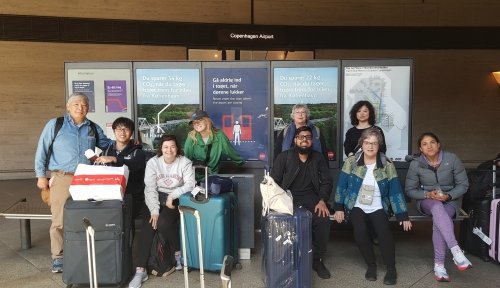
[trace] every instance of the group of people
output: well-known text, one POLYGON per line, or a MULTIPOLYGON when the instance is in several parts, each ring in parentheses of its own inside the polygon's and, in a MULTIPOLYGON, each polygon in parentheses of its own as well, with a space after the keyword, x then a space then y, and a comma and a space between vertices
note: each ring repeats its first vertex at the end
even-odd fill
MULTIPOLYGON (((381 128, 375 125, 375 109, 369 101, 358 101, 351 109, 349 114, 353 127, 346 132, 344 146, 346 157, 334 194, 330 197, 332 183, 325 158, 321 156, 324 150, 319 129, 309 121, 309 111, 304 104, 295 105, 292 109, 291 117, 293 122, 279 134, 275 143, 275 153, 279 155, 275 160, 271 175, 280 186, 291 191, 295 205, 304 206, 313 213, 313 268, 321 278, 328 279, 331 275, 322 260, 326 250, 330 226, 329 222, 330 210, 334 211, 333 218, 338 222, 348 221, 352 223, 354 239, 367 266, 365 278, 370 281, 377 281, 377 268, 373 245, 373 237, 377 237, 383 259, 386 266, 386 273, 382 282, 387 285, 397 284, 397 274, 395 260, 395 245, 388 219, 394 214, 405 232, 411 230, 412 224, 409 220, 404 192, 394 165, 386 156, 387 148, 384 134, 381 128)), ((435 279, 440 282, 449 282, 450 278, 444 266, 447 249, 451 251, 456 267, 462 271, 473 266, 458 245, 454 232, 453 219, 458 215, 462 197, 469 188, 465 169, 457 156, 450 152, 442 150, 438 136, 427 131, 418 138, 419 156, 410 164, 405 185, 406 195, 416 200, 419 211, 426 215, 432 216, 433 224, 434 265, 435 279)))
MULTIPOLYGON (((183 194, 190 191, 204 175, 194 173, 193 163, 207 165, 210 174, 218 174, 220 158, 224 154, 241 166, 244 162, 223 132, 215 128, 206 111, 199 110, 191 115, 192 129, 182 147, 174 135, 163 135, 160 139, 157 154, 147 161, 141 145, 132 138, 135 124, 131 119, 120 117, 113 122, 112 127, 116 140, 110 140, 100 127, 86 118, 89 107, 88 97, 82 93, 74 93, 67 100, 67 112, 60 130, 55 133, 56 119, 49 120, 39 139, 35 161, 35 171, 39 189, 50 188, 52 223, 50 228, 52 272, 63 272, 63 206, 70 195, 68 191, 73 174, 78 164, 90 164, 83 151, 99 147, 103 152, 94 162, 119 166, 126 164, 129 168, 130 174, 124 200, 132 203, 133 219, 141 215, 143 223, 138 243, 138 254, 136 272, 128 287, 140 287, 148 278, 146 267, 155 230, 167 239, 177 263, 169 273, 182 269, 180 258, 178 198, 183 194), (51 179, 46 178, 49 170, 51 179)), ((309 121, 310 112, 305 104, 297 104, 292 109, 291 115, 292 122, 277 136, 274 149, 276 157, 270 175, 283 189, 292 191, 294 205, 304 207, 312 213, 313 249, 313 268, 321 278, 328 279, 332 275, 323 262, 330 231, 330 210, 336 222, 351 221, 353 228, 354 239, 367 266, 365 278, 370 281, 377 280, 377 268, 370 229, 375 231, 386 267, 384 284, 393 285, 397 282, 394 241, 388 219, 393 213, 406 232, 412 228, 408 215, 404 193, 393 163, 384 155, 387 151, 383 130, 375 125, 375 109, 369 101, 360 101, 351 108, 350 116, 353 127, 347 131, 344 144, 345 152, 348 157, 344 163, 335 191, 325 155, 325 142, 318 128, 309 121)), ((447 247, 451 252, 459 270, 465 270, 472 266, 458 245, 454 233, 452 220, 458 213, 462 196, 469 188, 466 173, 461 161, 452 153, 442 150, 438 136, 426 131, 418 140, 420 154, 410 165, 406 180, 406 195, 417 200, 419 211, 433 218, 434 270, 437 281, 451 281, 444 266, 447 247)))
POLYGON ((182 194, 192 191, 195 186, 196 180, 192 162, 202 161, 208 167, 210 175, 218 172, 220 159, 222 154, 229 156, 235 162, 240 165, 245 162, 236 152, 223 132, 215 128, 207 113, 201 110, 192 114, 190 123, 193 129, 189 134, 183 149, 174 135, 163 135, 160 139, 157 154, 146 162, 146 156, 141 144, 132 139, 135 126, 131 119, 124 117, 117 118, 112 124, 115 140, 109 139, 98 125, 86 118, 89 108, 89 99, 84 93, 74 93, 68 99, 66 106, 67 113, 64 117, 61 127, 56 131, 56 119, 52 119, 45 125, 38 143, 35 159, 35 172, 37 179, 37 186, 41 189, 50 188, 50 199, 52 219, 50 231, 52 262, 52 272, 59 273, 63 271, 63 211, 66 200, 70 198, 69 187, 78 164, 90 164, 90 160, 85 157, 84 152, 89 149, 93 150, 97 147, 103 151, 93 163, 117 166, 127 165, 130 172, 123 201, 131 202, 132 209, 132 218, 135 219, 141 215, 143 223, 138 244, 136 273, 128 286, 136 288, 149 278, 146 269, 155 231, 166 239, 175 258, 176 264, 167 274, 181 269, 178 200, 182 194))

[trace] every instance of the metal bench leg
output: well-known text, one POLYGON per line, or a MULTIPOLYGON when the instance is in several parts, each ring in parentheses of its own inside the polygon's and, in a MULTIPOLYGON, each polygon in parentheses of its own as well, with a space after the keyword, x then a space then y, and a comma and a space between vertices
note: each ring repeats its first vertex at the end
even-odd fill
POLYGON ((29 249, 32 247, 31 244, 31 236, 30 219, 21 219, 20 222, 20 228, 21 248, 24 249, 29 249))

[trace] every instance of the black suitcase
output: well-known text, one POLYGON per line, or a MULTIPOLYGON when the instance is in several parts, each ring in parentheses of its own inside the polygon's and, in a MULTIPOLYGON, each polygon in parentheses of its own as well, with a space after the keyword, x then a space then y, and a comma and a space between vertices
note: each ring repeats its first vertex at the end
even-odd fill
POLYGON ((473 233, 474 227, 480 228, 485 235, 489 235, 490 213, 492 199, 487 199, 485 200, 481 200, 471 201, 469 204, 469 218, 462 221, 460 228, 460 242, 461 246, 465 251, 481 258, 485 261, 489 261, 490 260, 488 252, 489 250, 489 245, 482 241, 479 236, 473 233))
POLYGON ((89 265, 88 260, 86 231, 82 221, 85 217, 90 221, 95 232, 95 246, 97 281, 100 285, 123 285, 128 281, 132 273, 131 210, 130 201, 122 202, 118 200, 99 201, 95 202, 85 201, 75 201, 68 199, 64 208, 64 265, 62 279, 67 285, 80 284, 89 285, 89 265))

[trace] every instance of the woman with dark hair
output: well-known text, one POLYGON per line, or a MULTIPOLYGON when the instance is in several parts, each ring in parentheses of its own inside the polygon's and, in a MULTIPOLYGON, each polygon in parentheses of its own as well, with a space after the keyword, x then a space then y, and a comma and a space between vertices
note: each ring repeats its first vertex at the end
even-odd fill
POLYGON ((145 268, 148 260, 154 234, 154 230, 158 229, 158 231, 168 243, 170 245, 171 251, 175 251, 175 259, 177 263, 170 271, 166 272, 167 275, 177 270, 181 270, 180 258, 179 223, 178 198, 183 194, 190 191, 194 188, 195 184, 194 172, 192 166, 192 162, 187 158, 183 156, 183 152, 179 145, 178 141, 174 135, 163 135, 160 140, 157 156, 150 159, 147 163, 144 181, 146 186, 145 191, 145 200, 147 207, 143 217, 143 223, 138 246, 139 249, 138 254, 136 273, 129 286, 135 288, 141 287, 141 283, 147 280, 148 276, 145 268))
MULTIPOLYGON (((234 149, 226 135, 220 130, 215 128, 212 121, 204 110, 198 110, 192 114, 190 124, 194 128, 189 133, 184 145, 184 149, 186 157, 192 160, 194 164, 201 164, 208 167, 208 174, 217 174, 219 169, 219 163, 222 155, 224 154, 228 156, 231 160, 239 165, 243 165, 245 162, 241 156, 234 149)), ((205 175, 197 172, 196 176, 196 180, 201 180, 205 175)))
POLYGON ((362 100, 354 104, 349 113, 351 121, 351 124, 355 127, 351 127, 346 133, 344 141, 344 151, 346 156, 348 156, 352 153, 355 153, 362 147, 358 145, 358 141, 363 131, 369 128, 375 127, 375 128, 379 129, 383 139, 384 139, 384 144, 379 147, 379 151, 385 154, 387 149, 386 147, 384 134, 381 128, 375 125, 376 114, 373 105, 368 101, 362 100))
POLYGON ((375 256, 369 233, 369 224, 373 225, 378 237, 381 251, 387 270, 384 279, 384 285, 394 285, 397 281, 397 275, 395 263, 395 245, 388 219, 392 210, 397 219, 406 231, 410 230, 412 226, 408 216, 404 195, 393 163, 386 158, 378 149, 384 144, 380 130, 376 128, 370 128, 363 131, 359 139, 359 143, 362 151, 348 157, 343 166, 338 183, 333 206, 335 211, 334 218, 340 224, 345 218, 345 214, 349 215, 353 227, 354 239, 368 267, 364 277, 368 280, 374 282, 377 278, 377 269, 375 256))
POLYGON ((462 196, 467 192, 469 184, 464 166, 456 155, 447 151, 443 151, 438 137, 434 133, 426 132, 419 137, 417 144, 421 154, 411 162, 406 178, 405 190, 408 196, 417 200, 417 207, 422 214, 432 216, 433 224, 434 265, 435 279, 440 282, 449 282, 450 278, 444 266, 447 248, 452 252, 454 263, 461 272, 473 266, 471 262, 466 258, 458 244, 454 231, 453 219, 458 213, 461 206, 462 196))

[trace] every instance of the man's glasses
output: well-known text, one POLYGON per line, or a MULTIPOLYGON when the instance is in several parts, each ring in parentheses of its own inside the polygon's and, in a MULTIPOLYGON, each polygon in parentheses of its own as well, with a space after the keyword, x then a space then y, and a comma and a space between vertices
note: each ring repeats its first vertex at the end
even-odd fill
POLYGON ((123 132, 128 132, 132 131, 128 128, 124 128, 122 127, 121 128, 117 128, 114 130, 118 133, 123 132))
POLYGON ((312 140, 312 135, 299 135, 295 137, 299 140, 308 140, 308 141, 312 140))

